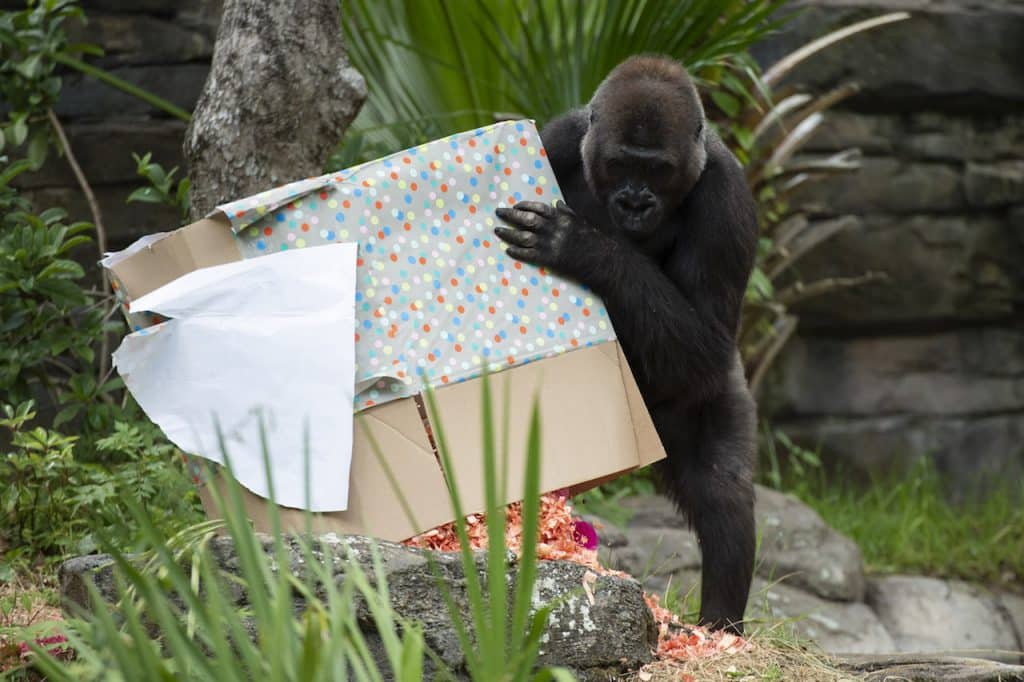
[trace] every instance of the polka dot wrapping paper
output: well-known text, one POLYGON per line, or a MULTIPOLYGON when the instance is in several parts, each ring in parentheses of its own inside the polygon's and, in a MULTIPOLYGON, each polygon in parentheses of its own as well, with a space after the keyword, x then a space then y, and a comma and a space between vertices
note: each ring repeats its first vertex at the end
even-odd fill
POLYGON ((553 203, 562 197, 533 123, 517 120, 461 133, 336 173, 300 181, 218 207, 231 220, 243 258, 338 242, 358 241, 356 312, 356 410, 418 393, 424 383, 437 387, 478 377, 485 365, 494 372, 616 338, 603 305, 590 291, 540 268, 518 262, 504 254, 505 244, 494 235, 495 209, 528 199, 553 203))

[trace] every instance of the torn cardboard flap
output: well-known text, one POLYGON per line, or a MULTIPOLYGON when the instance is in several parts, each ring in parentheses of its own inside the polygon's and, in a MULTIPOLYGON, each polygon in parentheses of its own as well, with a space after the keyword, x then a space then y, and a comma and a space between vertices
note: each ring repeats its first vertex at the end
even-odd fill
POLYGON ((123 251, 107 255, 101 262, 117 283, 118 288, 126 304, 151 292, 197 269, 241 260, 241 253, 230 229, 230 222, 220 213, 169 233, 161 233, 144 238, 123 251))

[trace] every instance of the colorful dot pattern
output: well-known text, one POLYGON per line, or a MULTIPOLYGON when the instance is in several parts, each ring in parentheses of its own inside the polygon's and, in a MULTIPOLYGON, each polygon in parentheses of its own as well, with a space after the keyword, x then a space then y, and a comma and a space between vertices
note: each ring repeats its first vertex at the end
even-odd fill
POLYGON ((337 242, 358 241, 356 313, 356 410, 418 393, 424 383, 437 387, 478 377, 484 366, 496 371, 616 338, 602 303, 587 289, 506 256, 504 243, 494 235, 495 208, 528 199, 554 203, 561 196, 535 127, 528 121, 512 121, 451 136, 341 172, 294 183, 219 208, 231 219, 244 258, 337 242))
POLYGON ((146 312, 129 313, 130 298, 126 293, 120 281, 111 269, 107 271, 115 297, 132 332, 141 332, 150 327, 168 321, 165 317, 154 313, 146 312))

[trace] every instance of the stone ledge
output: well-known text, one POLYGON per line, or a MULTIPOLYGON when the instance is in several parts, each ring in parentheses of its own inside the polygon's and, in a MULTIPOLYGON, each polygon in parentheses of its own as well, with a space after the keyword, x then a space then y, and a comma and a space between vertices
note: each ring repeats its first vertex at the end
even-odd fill
MULTIPOLYGON (((1024 259, 1024 240, 1014 238, 1014 231, 1024 229, 1024 223, 1016 227, 1014 213, 977 211, 961 215, 914 214, 910 215, 871 214, 855 216, 855 223, 800 260, 796 267, 805 283, 826 277, 858 275, 870 270, 886 273, 889 279, 809 299, 794 307, 801 316, 801 329, 823 329, 852 333, 863 328, 874 334, 887 329, 928 331, 939 323, 1007 320, 1020 312, 1024 293, 1024 272, 1019 265, 1024 259)), ((879 177, 871 182, 882 184, 887 178, 879 177)))
POLYGON ((1020 448, 1024 439, 1024 411, 997 415, 944 417, 931 415, 879 415, 855 418, 837 415, 808 418, 780 418, 774 422, 796 442, 823 452, 831 463, 840 463, 853 473, 874 474, 904 470, 924 454, 928 454, 940 472, 958 484, 947 492, 954 501, 963 499, 975 482, 1011 481, 1024 474, 1024 451, 1020 448))
POLYGON ((1024 412, 1024 330, 996 327, 968 327, 961 329, 930 334, 840 337, 808 335, 792 340, 780 356, 767 396, 769 402, 779 415, 865 417, 899 413, 948 417, 1015 412, 1024 412))
POLYGON ((892 656, 860 655, 840 656, 833 660, 839 667, 859 676, 867 682, 881 682, 891 680, 903 680, 911 682, 1024 682, 1024 666, 997 663, 980 659, 924 654, 905 654, 892 656))

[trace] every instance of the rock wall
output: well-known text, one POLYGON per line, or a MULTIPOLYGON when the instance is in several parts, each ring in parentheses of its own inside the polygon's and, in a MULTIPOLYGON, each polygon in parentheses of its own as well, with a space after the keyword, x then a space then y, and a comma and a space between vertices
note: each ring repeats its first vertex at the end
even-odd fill
POLYGON ((827 50, 798 68, 790 78, 819 92, 851 80, 860 83, 863 91, 833 114, 808 147, 813 156, 858 146, 864 153, 862 168, 854 174, 824 181, 804 196, 817 219, 852 215, 852 227, 805 258, 798 269, 805 280, 881 269, 889 280, 812 300, 801 307, 801 332, 780 359, 766 403, 784 427, 807 443, 860 469, 879 470, 927 454, 958 483, 955 493, 963 493, 974 476, 982 472, 1018 481, 1024 467, 1024 125, 1024 3, 1013 0, 805 0, 801 15, 783 32, 758 47, 757 58, 768 65, 797 46, 838 27, 891 10, 910 10, 911 19, 860 35, 827 50))

